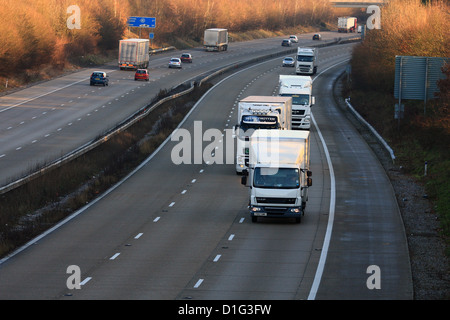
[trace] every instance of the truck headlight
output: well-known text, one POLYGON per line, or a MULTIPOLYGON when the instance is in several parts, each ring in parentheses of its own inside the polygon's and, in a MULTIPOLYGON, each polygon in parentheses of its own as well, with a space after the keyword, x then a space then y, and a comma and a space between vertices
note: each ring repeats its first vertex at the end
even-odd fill
POLYGON ((256 212, 257 212, 261 211, 261 208, 259 207, 253 207, 252 206, 251 211, 256 212))
POLYGON ((292 213, 300 213, 301 212, 299 208, 291 208, 290 211, 292 213))

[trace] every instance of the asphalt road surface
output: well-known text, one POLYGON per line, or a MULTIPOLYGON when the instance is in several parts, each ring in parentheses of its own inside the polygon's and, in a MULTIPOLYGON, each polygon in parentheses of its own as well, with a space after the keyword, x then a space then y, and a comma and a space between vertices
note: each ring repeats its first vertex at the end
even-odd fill
MULTIPOLYGON (((305 215, 300 224, 284 220, 262 219, 252 224, 247 208, 248 190, 240 184, 240 177, 235 174, 234 164, 174 164, 171 152, 179 142, 169 140, 132 175, 101 198, 78 212, 69 221, 45 236, 32 242, 22 251, 0 264, 0 299, 195 299, 274 299, 412 299, 412 288, 408 254, 403 227, 392 188, 378 160, 356 131, 335 106, 331 89, 333 81, 345 68, 345 63, 350 58, 352 44, 319 49, 320 66, 314 84, 316 103, 313 110, 315 124, 311 130, 311 168, 313 180, 305 215), (72 267, 79 271, 80 289, 71 288, 74 273, 67 271, 72 267), (374 284, 382 283, 380 288, 368 288, 374 284)), ((198 103, 182 126, 194 135, 194 127, 201 124, 201 133, 212 127, 224 133, 222 142, 226 145, 230 130, 236 121, 236 102, 248 95, 276 95, 279 74, 291 74, 294 70, 281 67, 281 56, 215 80, 217 84, 198 103)), ((203 142, 202 150, 207 150, 208 142, 203 142)))

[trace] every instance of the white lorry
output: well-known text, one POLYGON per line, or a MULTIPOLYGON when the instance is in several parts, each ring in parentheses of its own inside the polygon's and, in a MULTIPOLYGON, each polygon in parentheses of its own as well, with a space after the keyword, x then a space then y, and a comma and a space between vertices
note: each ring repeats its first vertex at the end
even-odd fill
POLYGON ((357 28, 357 18, 355 17, 338 17, 338 32, 343 32, 347 33, 352 32, 356 32, 357 28))
POLYGON ((317 71, 318 49, 309 47, 299 47, 297 51, 296 66, 296 75, 303 74, 309 74, 314 75, 317 71))
POLYGON ((295 218, 296 223, 300 223, 305 210, 308 197, 308 189, 312 184, 311 171, 309 171, 310 153, 310 144, 309 131, 283 130, 256 130, 250 138, 250 152, 249 169, 245 170, 241 179, 241 183, 249 187, 249 206, 252 222, 256 222, 258 217, 295 218))
POLYGON ((312 94, 312 80, 310 76, 284 75, 279 75, 279 96, 288 96, 292 97, 292 129, 296 129, 309 130, 311 123, 311 108, 315 103, 315 98, 312 94))
POLYGON ((119 41, 119 50, 118 65, 121 70, 126 69, 134 69, 134 70, 147 68, 149 63, 149 39, 125 39, 119 41))
POLYGON ((209 29, 204 30, 204 48, 208 51, 226 51, 228 47, 228 33, 227 29, 217 28, 213 28, 209 29))
POLYGON ((249 96, 239 101, 238 108, 238 123, 234 128, 234 137, 236 137, 236 161, 235 165, 237 174, 239 174, 248 167, 249 153, 249 138, 255 130, 262 129, 291 130, 292 97, 266 96, 249 96))

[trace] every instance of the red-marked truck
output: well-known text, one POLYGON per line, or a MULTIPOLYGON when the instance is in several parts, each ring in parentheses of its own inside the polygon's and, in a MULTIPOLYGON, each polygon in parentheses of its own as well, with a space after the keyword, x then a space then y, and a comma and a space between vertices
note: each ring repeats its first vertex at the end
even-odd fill
POLYGON ((352 32, 356 32, 357 28, 357 18, 355 17, 338 17, 338 32, 343 32, 347 33, 352 32))

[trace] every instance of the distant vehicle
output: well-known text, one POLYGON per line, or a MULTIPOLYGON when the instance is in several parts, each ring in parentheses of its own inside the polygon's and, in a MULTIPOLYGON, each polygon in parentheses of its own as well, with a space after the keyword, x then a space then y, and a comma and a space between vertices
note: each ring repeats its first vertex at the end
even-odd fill
POLYGON ((297 52, 296 73, 297 75, 302 74, 309 74, 313 75, 316 74, 317 70, 318 52, 318 48, 310 47, 299 47, 297 52))
POLYGON ((321 40, 321 34, 317 34, 319 33, 313 35, 312 40, 321 40))
POLYGON ((347 33, 356 32, 357 30, 357 18, 355 17, 338 17, 338 32, 343 32, 347 33))
POLYGON ((281 45, 282 46, 291 46, 291 40, 289 39, 283 39, 281 45))
POLYGON ((295 59, 291 57, 285 57, 283 60, 282 66, 285 67, 295 67, 295 59))
POLYGON ((108 76, 105 72, 101 71, 94 71, 91 76, 90 79, 90 85, 92 86, 98 84, 100 84, 104 86, 108 86, 109 85, 109 81, 108 76))
POLYGON ((298 43, 298 39, 297 36, 293 35, 290 35, 289 39, 290 39, 292 43, 298 43))
POLYGON ((185 62, 192 63, 193 59, 192 61, 192 57, 191 54, 187 53, 183 53, 181 56, 181 62, 185 62))
POLYGON ((142 80, 149 81, 149 77, 148 70, 146 69, 140 69, 136 70, 134 81, 135 80, 142 80))
POLYGON ((172 68, 182 68, 181 63, 181 59, 179 58, 171 58, 170 62, 169 60, 169 66, 167 67, 172 68))
POLYGON ((292 97, 292 129, 310 130, 311 122, 311 109, 315 102, 315 98, 312 94, 312 79, 310 76, 288 75, 279 75, 279 96, 292 97))
POLYGON ((134 69, 134 70, 147 68, 149 63, 149 39, 127 39, 119 41, 119 54, 118 63, 120 70, 129 69, 134 69))
POLYGON ((228 43, 228 33, 227 29, 216 28, 212 28, 210 29, 206 29, 204 32, 204 48, 208 51, 227 51, 228 43))

